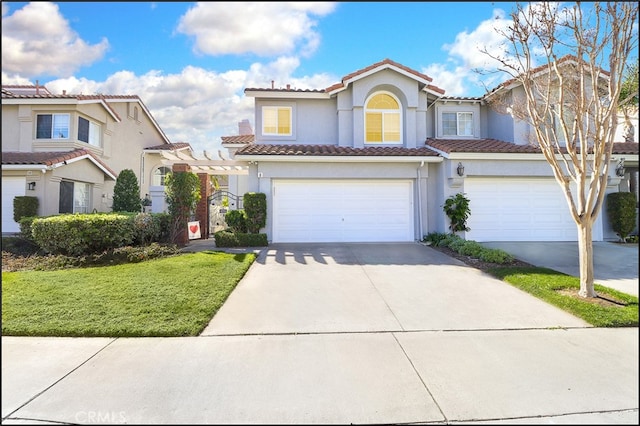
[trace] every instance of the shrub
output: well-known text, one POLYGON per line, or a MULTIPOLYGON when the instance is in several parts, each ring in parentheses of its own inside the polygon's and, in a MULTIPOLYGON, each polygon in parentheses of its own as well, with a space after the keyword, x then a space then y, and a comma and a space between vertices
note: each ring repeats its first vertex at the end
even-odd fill
POLYGON ((629 192, 618 192, 616 193, 611 193, 607 195, 607 213, 613 229, 623 242, 626 242, 627 238, 635 228, 636 224, 636 198, 635 193, 629 192))
POLYGON ((470 214, 469 199, 462 193, 458 193, 447 198, 443 206, 443 210, 450 220, 449 229, 454 233, 461 231, 468 231, 471 229, 467 227, 466 222, 470 214))
POLYGON ((124 169, 119 174, 115 184, 113 198, 113 212, 140 212, 142 207, 140 196, 140 190, 137 178, 132 169, 124 169))
POLYGON ((479 258, 484 250, 486 250, 482 245, 475 241, 464 241, 459 247, 457 251, 461 254, 466 256, 470 256, 474 258, 479 258))
POLYGON ((441 233, 433 232, 428 234, 423 237, 423 242, 427 242, 434 246, 439 246, 442 240, 443 240, 447 237, 447 233, 441 233))
POLYGON ((31 196, 15 196, 13 202, 13 218, 16 223, 20 223, 20 220, 24 217, 32 217, 37 216, 37 213, 39 205, 39 201, 37 197, 31 196))
POLYGON ((49 253, 76 256, 95 253, 131 244, 134 239, 134 233, 131 216, 122 214, 65 214, 61 215, 34 219, 31 226, 33 239, 42 249, 49 253))
POLYGON ((234 233, 227 230, 223 230, 215 233, 214 236, 216 247, 261 247, 268 246, 268 242, 266 234, 262 233, 257 234, 249 233, 234 233))
POLYGON ((266 216, 267 212, 266 195, 263 193, 258 193, 250 192, 244 194, 243 200, 248 232, 253 233, 258 233, 260 229, 266 226, 266 216))
POLYGON ((184 246, 188 240, 187 231, 187 224, 197 205, 201 198, 200 185, 200 180, 196 174, 191 172, 177 172, 167 174, 165 178, 165 190, 169 213, 171 217, 170 234, 171 241, 184 246))
POLYGON ((248 228, 246 214, 244 210, 229 210, 225 215, 225 221, 231 230, 235 233, 246 233, 248 228))
POLYGON ((483 261, 488 262, 500 264, 509 263, 513 261, 514 257, 508 253, 500 249, 493 249, 485 248, 479 255, 479 259, 483 261))
POLYGON ((133 219, 133 224, 135 235, 135 245, 147 245, 155 241, 155 242, 159 241, 161 231, 160 227, 160 223, 158 220, 154 220, 153 215, 149 213, 137 213, 133 219))

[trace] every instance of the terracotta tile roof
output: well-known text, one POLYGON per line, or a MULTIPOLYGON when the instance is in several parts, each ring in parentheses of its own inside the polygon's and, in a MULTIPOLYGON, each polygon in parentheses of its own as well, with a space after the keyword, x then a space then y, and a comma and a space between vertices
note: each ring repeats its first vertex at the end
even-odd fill
POLYGON ((508 142, 492 139, 467 139, 463 140, 443 139, 438 139, 428 138, 425 143, 426 146, 448 153, 457 152, 484 153, 542 153, 538 147, 530 145, 518 145, 508 142))
POLYGON ((639 155, 639 144, 634 142, 629 143, 613 143, 613 154, 629 154, 634 155, 632 154, 639 155))
POLYGON ((223 136, 221 137, 222 141, 222 144, 250 144, 254 143, 255 139, 255 135, 236 135, 234 136, 223 136))
POLYGON ((84 156, 89 156, 98 163, 106 170, 114 176, 119 175, 114 171, 110 167, 88 150, 84 149, 77 149, 72 151, 64 152, 2 152, 2 165, 40 165, 51 166, 76 158, 84 156))
POLYGON ((175 143, 171 143, 158 145, 150 147, 144 148, 146 150, 177 150, 191 147, 189 143, 183 142, 179 142, 175 143))
MULTIPOLYGON (((343 77, 341 81, 330 86, 322 90, 300 89, 291 89, 288 85, 286 89, 280 88, 246 88, 244 92, 257 90, 262 91, 285 92, 301 92, 324 93, 329 93, 341 88, 346 87, 346 81, 379 67, 386 65, 392 65, 431 83, 433 79, 430 77, 417 71, 389 59, 385 59, 381 61, 351 73, 343 77)), ((431 90, 443 94, 446 91, 431 84, 426 85, 431 90)))
POLYGON ((333 145, 296 145, 274 144, 250 144, 240 149, 235 155, 279 155, 302 156, 409 156, 438 156, 437 153, 426 147, 415 148, 395 147, 366 147, 362 148, 344 147, 333 145))
MULTIPOLYGON (((492 139, 455 140, 449 139, 438 139, 428 138, 425 143, 426 146, 446 153, 458 152, 475 153, 541 153, 539 147, 531 145, 518 145, 508 142, 492 139)), ((612 153, 617 155, 624 154, 639 154, 638 143, 614 143, 612 153)))

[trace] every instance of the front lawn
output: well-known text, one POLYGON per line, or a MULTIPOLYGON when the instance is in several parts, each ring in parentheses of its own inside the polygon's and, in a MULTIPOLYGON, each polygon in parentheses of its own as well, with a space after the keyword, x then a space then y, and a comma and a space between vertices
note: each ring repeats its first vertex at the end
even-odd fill
POLYGON ((599 297, 587 299, 576 296, 581 284, 579 278, 567 275, 550 269, 537 267, 496 267, 487 269, 488 273, 526 292, 582 319, 595 327, 637 327, 639 314, 638 307, 638 298, 597 284, 593 287, 599 297))
POLYGON ((135 337, 152 336, 197 336, 206 326, 254 261, 256 254, 234 254, 207 251, 184 254, 141 262, 107 266, 47 271, 2 272, 2 335, 9 336, 135 337))

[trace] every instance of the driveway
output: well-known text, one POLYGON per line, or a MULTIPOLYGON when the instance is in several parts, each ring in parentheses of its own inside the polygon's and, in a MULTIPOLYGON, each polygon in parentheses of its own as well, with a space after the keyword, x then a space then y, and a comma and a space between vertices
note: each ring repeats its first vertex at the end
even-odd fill
POLYGON ((444 254, 418 243, 377 244, 364 243, 360 244, 273 244, 261 252, 257 260, 201 335, 233 335, 287 333, 377 332, 451 330, 523 329, 557 327, 586 327, 585 322, 532 296, 444 254))
MULTIPOLYGON (((631 295, 638 296, 639 279, 638 244, 622 244, 601 241, 593 242, 594 254, 594 274, 596 283, 618 290, 631 295)), ((487 242, 481 244, 487 247, 501 249, 528 263, 562 272, 566 274, 579 277, 579 255, 577 242, 487 242)))

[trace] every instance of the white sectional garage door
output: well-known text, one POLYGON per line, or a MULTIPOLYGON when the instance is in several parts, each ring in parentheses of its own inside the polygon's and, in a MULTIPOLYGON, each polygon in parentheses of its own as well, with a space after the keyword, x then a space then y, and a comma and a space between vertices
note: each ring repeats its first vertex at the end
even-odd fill
MULTIPOLYGON (((479 241, 577 241, 577 228, 570 215, 568 205, 561 189, 554 179, 498 178, 466 178, 464 185, 464 191, 469 199, 471 212, 467 224, 471 229, 466 235, 466 239, 479 241)), ((602 241, 602 212, 593 227, 593 241, 602 241)))
POLYGON ((2 233, 14 233, 20 231, 19 224, 13 220, 13 201, 16 196, 25 196, 26 177, 2 177, 2 182, 1 186, 2 190, 2 233))
POLYGON ((273 242, 397 242, 414 240, 413 188, 411 180, 273 180, 273 242))

